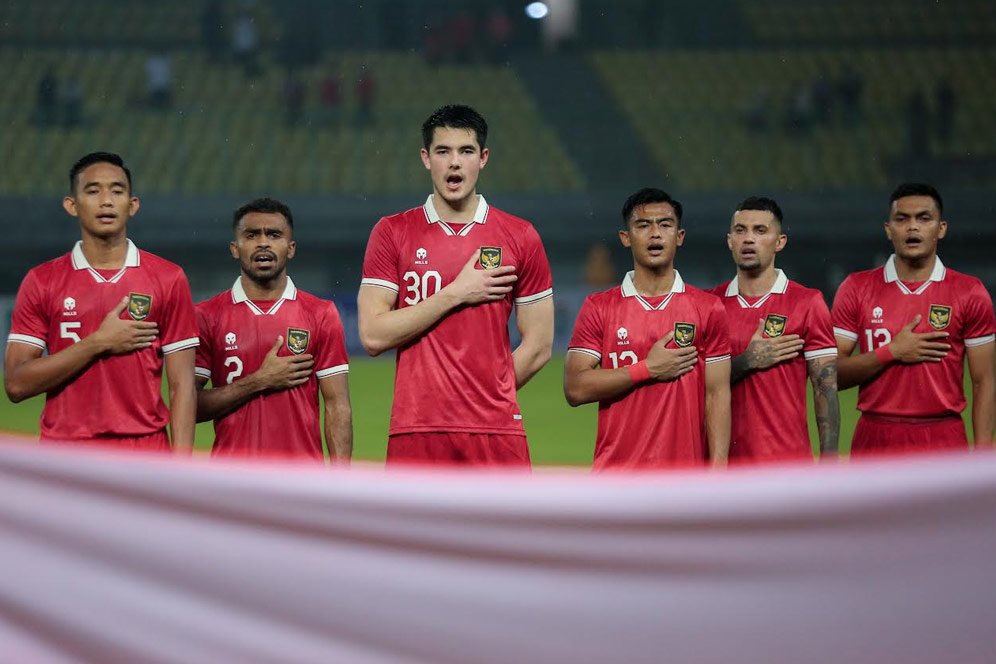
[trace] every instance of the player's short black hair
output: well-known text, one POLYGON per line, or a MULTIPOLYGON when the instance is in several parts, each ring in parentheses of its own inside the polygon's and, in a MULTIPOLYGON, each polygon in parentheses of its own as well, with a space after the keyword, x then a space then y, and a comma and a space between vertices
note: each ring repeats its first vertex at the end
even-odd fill
POLYGON ((473 130, 480 148, 485 149, 488 133, 488 126, 486 120, 474 109, 465 105, 445 105, 435 110, 422 124, 422 134, 423 146, 427 151, 430 147, 435 129, 444 127, 473 130))
POLYGON ((293 229, 293 216, 289 207, 284 203, 271 197, 261 197, 253 200, 239 207, 233 214, 232 226, 233 230, 237 229, 239 223, 247 214, 254 213, 272 213, 281 214, 286 220, 290 228, 293 229))
POLYGON ((930 197, 935 201, 939 213, 943 214, 943 203, 941 195, 936 188, 929 184, 914 182, 907 182, 899 185, 892 193, 890 197, 890 206, 899 199, 910 196, 926 196, 930 197))
POLYGON ((781 209, 776 201, 768 197, 750 196, 742 201, 738 206, 736 212, 747 210, 765 211, 771 213, 781 226, 783 222, 783 214, 781 209))
POLYGON ((70 193, 75 193, 79 174, 88 167, 94 164, 101 163, 108 163, 121 168, 125 173, 127 180, 129 192, 132 190, 132 179, 130 170, 125 165, 121 156, 115 153, 98 151, 99 152, 92 152, 82 157, 74 163, 69 172, 69 189, 70 193))
POLYGON ((665 203, 670 204, 676 215, 679 229, 681 227, 681 223, 683 208, 681 203, 662 190, 655 188, 643 188, 628 197, 623 206, 622 211, 622 222, 624 227, 628 226, 629 221, 634 209, 638 206, 655 203, 665 203))

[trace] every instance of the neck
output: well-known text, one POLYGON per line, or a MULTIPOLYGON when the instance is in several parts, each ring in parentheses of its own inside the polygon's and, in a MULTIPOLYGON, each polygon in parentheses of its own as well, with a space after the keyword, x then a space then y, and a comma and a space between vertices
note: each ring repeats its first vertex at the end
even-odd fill
POLYGON ((675 279, 675 270, 672 263, 668 265, 656 268, 649 268, 636 265, 634 269, 633 284, 639 294, 646 297, 653 297, 667 294, 672 290, 675 279))
POLYGON ((82 253, 91 267, 98 269, 117 269, 123 267, 127 256, 128 244, 126 234, 122 234, 109 237, 100 237, 86 234, 82 235, 82 253))
POLYGON ((911 282, 926 281, 932 273, 936 262, 936 252, 921 259, 906 259, 896 255, 895 264, 897 275, 900 280, 911 282))
POLYGON ((248 298, 252 300, 273 300, 278 299, 282 296, 287 284, 287 273, 284 271, 268 282, 257 282, 244 273, 241 276, 241 284, 248 298))
POLYGON ((737 276, 738 278, 738 289, 740 294, 750 297, 759 297, 765 295, 771 291, 777 278, 777 271, 773 264, 765 268, 754 270, 747 270, 738 268, 737 276))
POLYGON ((433 204, 442 221, 464 224, 468 223, 472 221, 478 205, 478 197, 475 191, 465 198, 455 202, 450 202, 443 198, 438 192, 433 192, 433 204))

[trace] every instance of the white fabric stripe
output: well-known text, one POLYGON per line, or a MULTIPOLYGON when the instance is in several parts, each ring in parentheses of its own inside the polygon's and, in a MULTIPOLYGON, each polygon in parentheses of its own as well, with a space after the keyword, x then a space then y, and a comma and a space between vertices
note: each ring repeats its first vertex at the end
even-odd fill
POLYGON ((369 285, 384 288, 395 292, 399 292, 399 286, 389 281, 371 278, 363 278, 361 281, 361 285, 369 285))
POLYGON ((972 347, 984 345, 996 341, 996 335, 991 334, 982 337, 978 337, 964 340, 964 345, 968 347, 972 347))
POLYGON ((515 304, 530 304, 546 298, 552 296, 553 292, 553 288, 531 295, 521 297, 513 299, 515 304))
POLYGON ((731 355, 727 354, 722 356, 710 357, 706 357, 705 361, 707 364, 710 363, 720 362, 727 361, 731 360, 731 355))
POLYGON ((348 373, 349 369, 349 364, 343 364, 323 369, 315 372, 316 377, 320 379, 344 373, 348 373))
POLYGON ((210 379, 212 375, 210 369, 195 366, 194 371, 195 375, 210 379))
POLYGON ((838 352, 836 348, 826 348, 822 349, 817 349, 804 352, 804 359, 809 360, 816 359, 822 357, 836 356, 838 352))
POLYGON ((834 327, 833 330, 835 336, 844 338, 849 340, 854 341, 858 340, 858 334, 842 328, 834 327))
POLYGON ((586 354, 591 356, 601 361, 602 356, 600 352, 590 349, 579 347, 569 347, 567 352, 576 352, 586 354))
POLYGON ((43 350, 47 350, 47 344, 45 340, 28 335, 10 333, 8 336, 8 343, 15 342, 28 344, 42 349, 43 350))
POLYGON ((195 347, 199 345, 199 337, 193 337, 162 346, 161 351, 164 355, 186 349, 195 347))

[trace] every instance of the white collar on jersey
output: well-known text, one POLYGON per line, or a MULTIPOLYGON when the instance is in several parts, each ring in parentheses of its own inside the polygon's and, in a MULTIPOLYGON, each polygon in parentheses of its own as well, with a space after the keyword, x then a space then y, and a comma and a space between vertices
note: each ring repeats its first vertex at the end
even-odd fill
POLYGON ((428 223, 438 223, 443 230, 448 235, 453 235, 466 236, 473 227, 473 224, 482 224, 486 223, 489 207, 483 195, 478 194, 478 203, 472 221, 464 226, 459 232, 455 232, 449 224, 441 219, 433 203, 433 195, 430 194, 423 208, 428 223))
POLYGON ((752 305, 747 302, 740 294, 738 276, 735 276, 728 286, 725 293, 725 297, 737 297, 739 303, 742 308, 760 308, 769 298, 773 294, 784 294, 787 290, 789 281, 787 277, 781 269, 776 269, 776 278, 771 289, 756 302, 752 305))
POLYGON ((918 295, 924 292, 931 282, 938 282, 943 281, 946 273, 946 269, 939 256, 935 256, 935 264, 929 277, 916 291, 912 291, 899 279, 895 264, 895 254, 892 254, 886 262, 884 269, 884 279, 886 283, 896 283, 900 290, 905 294, 911 294, 918 295))
POLYGON ((633 282, 634 271, 630 271, 625 274, 621 287, 622 297, 635 297, 645 310, 663 310, 670 302, 675 293, 685 293, 685 284, 679 272, 675 270, 674 275, 675 275, 671 290, 660 304, 655 307, 648 302, 645 298, 638 293, 633 282))
POLYGON ((104 278, 101 274, 90 265, 82 250, 82 241, 77 241, 71 253, 71 258, 72 264, 75 270, 88 270, 97 283, 117 283, 124 274, 127 268, 132 267, 138 267, 140 263, 139 251, 134 243, 129 238, 126 243, 128 245, 124 264, 120 271, 108 279, 104 278))
POLYGON ((289 300, 296 300, 297 294, 297 290, 293 282, 288 275, 287 282, 283 294, 268 310, 264 311, 257 306, 247 295, 242 284, 240 276, 236 281, 231 290, 232 300, 234 304, 244 303, 257 315, 271 315, 276 313, 284 301, 289 300))

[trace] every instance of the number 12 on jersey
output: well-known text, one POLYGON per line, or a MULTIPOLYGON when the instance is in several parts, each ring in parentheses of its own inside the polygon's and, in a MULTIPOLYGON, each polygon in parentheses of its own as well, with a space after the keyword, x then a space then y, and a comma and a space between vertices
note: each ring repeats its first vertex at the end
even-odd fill
POLYGON ((638 361, 637 355, 632 351, 624 351, 620 353, 612 352, 609 353, 609 358, 612 363, 612 368, 618 368, 621 366, 630 366, 636 364, 638 361))
POLYGON ((877 328, 875 329, 866 329, 864 330, 866 338, 866 346, 869 351, 888 345, 892 339, 891 334, 888 329, 882 328, 877 328))

